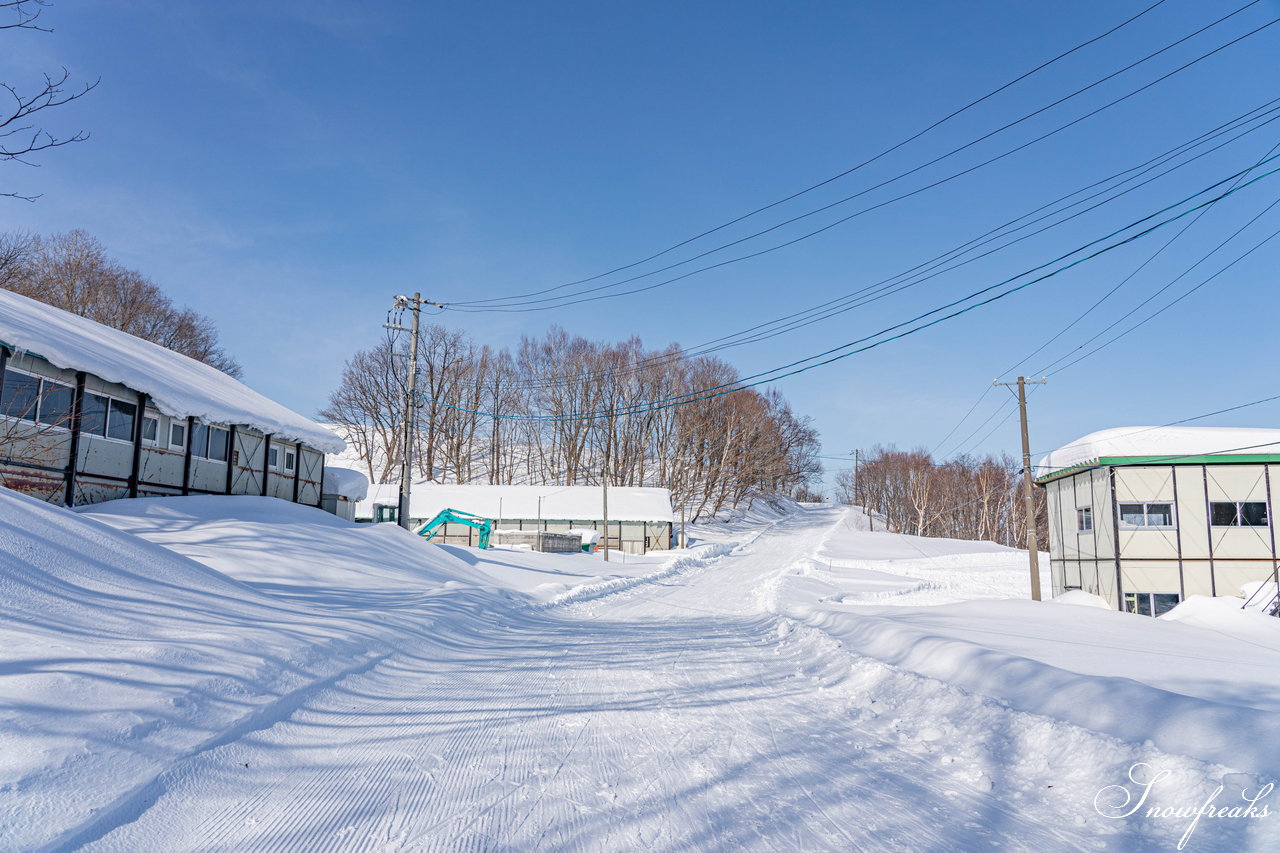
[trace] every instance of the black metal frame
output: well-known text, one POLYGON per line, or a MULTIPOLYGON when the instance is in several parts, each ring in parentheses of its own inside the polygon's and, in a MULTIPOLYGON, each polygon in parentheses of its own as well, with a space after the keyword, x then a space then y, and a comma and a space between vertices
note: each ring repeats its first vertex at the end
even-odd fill
POLYGON ((231 424, 228 431, 227 467, 224 492, 228 495, 232 494, 233 482, 234 474, 236 466, 235 461, 237 452, 236 447, 236 443, 238 436, 237 425, 231 424))
POLYGON ((264 434, 263 449, 262 484, 261 490, 262 496, 268 496, 268 486, 270 465, 269 464, 269 457, 270 445, 272 438, 272 434, 264 434))
POLYGON ((133 433, 133 443, 130 474, 128 478, 128 494, 130 498, 137 498, 139 494, 139 489, 143 435, 143 427, 148 396, 142 392, 138 392, 136 401, 137 409, 133 433))
POLYGON ((186 427, 183 474, 181 488, 181 493, 185 496, 191 494, 190 478, 192 466, 193 450, 193 429, 195 420, 194 416, 188 416, 186 423, 186 427))
POLYGON ((87 375, 85 371, 77 371, 75 375, 75 388, 73 394, 73 402, 70 426, 69 457, 66 470, 66 488, 64 498, 64 505, 74 507, 76 478, 81 432, 84 397, 87 375))

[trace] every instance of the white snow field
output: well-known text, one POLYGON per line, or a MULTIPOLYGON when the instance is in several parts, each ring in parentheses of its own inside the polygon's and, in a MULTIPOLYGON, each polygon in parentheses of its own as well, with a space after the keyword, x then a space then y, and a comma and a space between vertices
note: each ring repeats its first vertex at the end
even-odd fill
POLYGON ((1067 604, 1006 600, 1026 594, 1025 553, 991 545, 870 533, 857 510, 777 503, 695 532, 696 548, 626 561, 434 546, 389 525, 355 526, 315 510, 271 499, 204 497, 117 501, 75 513, 0 492, 0 849, 121 851, 676 850, 1135 851, 1176 849, 1225 851, 1276 850, 1280 818, 1146 816, 1146 807, 1196 810, 1223 784, 1215 805, 1234 805, 1280 774, 1279 727, 1263 728, 1280 702, 1280 620, 1234 610, 1221 601, 1193 601, 1162 621, 1067 604), (1120 786, 1142 796, 1127 774, 1161 774, 1139 812, 1124 818, 1120 786))

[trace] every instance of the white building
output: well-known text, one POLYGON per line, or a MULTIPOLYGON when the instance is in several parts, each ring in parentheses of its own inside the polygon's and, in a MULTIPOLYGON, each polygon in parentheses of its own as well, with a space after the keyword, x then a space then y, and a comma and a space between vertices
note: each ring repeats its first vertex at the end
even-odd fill
MULTIPOLYGON (((599 486, 450 485, 414 484, 411 494, 410 522, 415 527, 430 520, 446 507, 493 520, 498 529, 565 531, 573 529, 603 530, 603 493, 599 486)), ((638 554, 671 548, 673 516, 670 489, 611 486, 608 491, 608 547, 638 554)), ((356 521, 395 522, 399 493, 399 484, 371 485, 367 498, 356 506, 356 521)), ((475 529, 450 523, 436 540, 448 544, 477 545, 475 529)))
POLYGON ((1280 475, 1280 429, 1161 427, 1125 427, 1093 433, 1044 457, 1037 470, 1037 483, 1047 489, 1051 560, 1054 594, 1077 588, 1101 596, 1118 609, 1157 616, 1191 595, 1234 596, 1248 583, 1276 580, 1278 562, 1272 507, 1272 479, 1280 475))
POLYGON ((209 494, 265 495, 320 506, 325 454, 342 452, 345 443, 325 428, 271 400, 212 367, 136 337, 5 290, 0 290, 0 485, 55 503, 77 505, 122 497, 209 494))

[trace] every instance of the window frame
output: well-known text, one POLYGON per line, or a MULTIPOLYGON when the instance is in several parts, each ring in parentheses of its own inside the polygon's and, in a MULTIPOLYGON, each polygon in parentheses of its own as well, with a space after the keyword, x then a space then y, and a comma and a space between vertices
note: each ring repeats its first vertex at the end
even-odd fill
POLYGON ((184 420, 171 420, 169 426, 168 442, 166 446, 170 449, 179 449, 185 453, 189 439, 188 423, 184 420), (173 438, 174 434, 174 430, 182 430, 182 441, 178 442, 174 442, 173 438))
POLYGON ((1116 501, 1116 515, 1119 521, 1119 529, 1125 531, 1150 530, 1172 530, 1178 528, 1178 515, 1176 502, 1171 500, 1153 500, 1149 501, 1116 501), (1154 505, 1169 506, 1170 524, 1149 524, 1150 508, 1154 505), (1144 523, 1140 524, 1134 524, 1124 520, 1123 506, 1142 506, 1144 523))
POLYGON ((1208 516, 1210 527, 1216 529, 1256 529, 1269 528, 1271 524, 1268 502, 1264 500, 1260 501, 1240 501, 1222 500, 1222 501, 1208 501, 1208 516), (1262 506, 1267 521, 1263 524, 1244 524, 1245 516, 1243 508, 1245 504, 1258 504, 1262 506), (1228 524, 1215 523, 1213 514, 1214 507, 1219 505, 1234 505, 1236 523, 1228 524))
POLYGON ((1156 618, 1168 612, 1184 601, 1180 593, 1169 592, 1129 591, 1124 593, 1123 606, 1124 612, 1136 615, 1156 618), (1172 605, 1159 610, 1156 601, 1156 596, 1175 599, 1172 605), (1133 608, 1129 608, 1132 602, 1133 608), (1142 607, 1145 602, 1146 608, 1142 607))
POLYGON ((141 416, 143 421, 141 434, 143 446, 150 447, 161 447, 161 416, 157 415, 146 414, 145 411, 141 416), (154 437, 148 439, 146 426, 148 421, 153 422, 155 425, 154 437))
POLYGON ((107 395, 97 395, 107 399, 106 415, 103 434, 97 437, 120 443, 133 445, 133 437, 136 433, 140 413, 136 401, 130 401, 107 395), (133 408, 128 438, 122 438, 112 435, 114 417, 117 403, 133 408))
POLYGON ((69 430, 74 404, 75 385, 62 382, 27 369, 15 367, 11 364, 6 364, 3 372, 0 376, 0 396, 10 383, 4 381, 4 374, 10 373, 35 381, 36 389, 30 416, 10 414, 0 407, 0 418, 27 423, 34 428, 41 429, 69 430), (43 404, 47 394, 47 385, 71 392, 71 407, 60 421, 52 422, 44 420, 43 404))
POLYGON ((228 427, 219 426, 214 424, 207 424, 207 432, 208 438, 206 444, 206 455, 202 457, 207 461, 217 463, 227 464, 231 453, 230 438, 230 431, 228 427), (221 433, 222 437, 222 450, 223 456, 220 458, 209 454, 216 433, 221 433))
POLYGON ((284 464, 283 471, 291 473, 296 473, 297 469, 297 453, 296 449, 290 448, 284 448, 284 464))
POLYGON ((198 444, 192 446, 190 452, 192 457, 201 459, 207 462, 218 464, 228 464, 231 453, 230 434, 230 428, 198 419, 192 422, 188 441, 193 441, 198 433, 203 435, 202 449, 198 444), (223 437, 223 459, 210 455, 210 449, 215 433, 221 433, 223 437))
POLYGON ((1076 507, 1077 519, 1077 534, 1093 533, 1093 524, 1092 505, 1085 507, 1076 507))

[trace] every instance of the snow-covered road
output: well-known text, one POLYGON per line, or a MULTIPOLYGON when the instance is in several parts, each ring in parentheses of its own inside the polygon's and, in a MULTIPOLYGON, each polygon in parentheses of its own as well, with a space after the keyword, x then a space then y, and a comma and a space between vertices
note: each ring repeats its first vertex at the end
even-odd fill
POLYGON ((814 510, 781 520, 725 556, 619 593, 557 607, 519 609, 424 634, 419 649, 399 652, 302 699, 290 714, 180 763, 107 825, 77 840, 95 851, 192 850, 260 851, 401 850, 1053 850, 1136 849, 1120 835, 1103 835, 1065 808, 1060 794, 1072 780, 1053 776, 1053 749, 1067 750, 1094 735, 1015 712, 927 679, 843 653, 832 639, 767 612, 768 591, 790 567, 814 554, 840 516, 838 510, 814 510))

